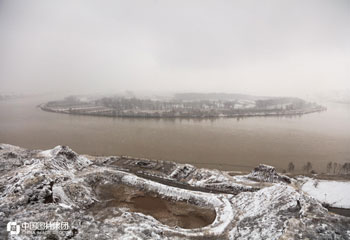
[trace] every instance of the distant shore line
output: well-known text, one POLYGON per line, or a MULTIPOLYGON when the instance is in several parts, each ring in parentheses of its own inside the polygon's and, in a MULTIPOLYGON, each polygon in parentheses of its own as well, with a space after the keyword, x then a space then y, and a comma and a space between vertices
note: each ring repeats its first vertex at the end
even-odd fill
POLYGON ((208 114, 198 115, 193 114, 191 115, 183 114, 185 115, 174 114, 167 112, 166 114, 152 113, 137 112, 129 113, 115 113, 113 109, 105 108, 98 111, 88 112, 89 108, 85 108, 81 107, 75 109, 73 108, 64 108, 56 109, 48 106, 44 103, 37 106, 42 110, 47 112, 60 113, 74 115, 95 116, 117 118, 139 118, 162 119, 205 119, 228 118, 238 118, 255 117, 286 116, 300 116, 313 113, 327 111, 327 108, 323 106, 317 106, 309 109, 297 110, 286 110, 266 112, 267 111, 257 112, 240 113, 232 114, 218 114, 212 115, 208 114))

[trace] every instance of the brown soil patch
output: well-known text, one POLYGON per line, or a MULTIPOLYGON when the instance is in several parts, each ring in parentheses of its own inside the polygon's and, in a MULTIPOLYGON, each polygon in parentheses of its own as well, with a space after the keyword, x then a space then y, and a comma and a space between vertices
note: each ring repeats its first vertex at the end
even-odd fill
POLYGON ((173 201, 162 198, 154 194, 146 193, 131 187, 119 184, 120 185, 111 185, 109 184, 96 187, 96 192, 101 202, 95 205, 92 209, 93 213, 101 218, 111 217, 113 215, 119 214, 118 211, 109 211, 108 208, 127 208, 133 212, 139 212, 148 215, 150 215, 162 223, 172 227, 177 226, 188 229, 198 228, 206 226, 212 223, 215 219, 216 215, 215 210, 207 208, 203 208, 186 202, 173 201))

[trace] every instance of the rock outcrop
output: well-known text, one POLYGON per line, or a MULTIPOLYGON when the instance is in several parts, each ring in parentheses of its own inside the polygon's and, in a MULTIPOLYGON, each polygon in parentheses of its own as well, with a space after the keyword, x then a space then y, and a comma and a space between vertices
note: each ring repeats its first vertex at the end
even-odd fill
POLYGON ((253 169, 253 170, 248 176, 249 179, 259 182, 264 182, 279 183, 277 182, 291 183, 291 179, 289 177, 282 175, 278 174, 275 168, 271 166, 263 164, 260 164, 260 165, 253 169))
MULTIPOLYGON (((330 213, 318 202, 301 191, 287 178, 278 174, 272 167, 260 166, 250 174, 239 179, 217 170, 198 169, 193 166, 166 162, 147 160, 124 161, 122 157, 96 157, 79 155, 67 147, 59 146, 51 150, 28 150, 5 144, 0 144, 0 239, 155 239, 350 239, 350 219, 330 213), (136 199, 143 196, 147 201, 157 198, 168 201, 168 205, 179 203, 189 209, 194 206, 215 211, 215 218, 212 223, 200 228, 183 228, 160 222, 156 214, 133 211, 140 208, 136 199), (7 231, 7 222, 16 222, 20 227, 19 234, 7 231), (102 185, 108 194, 103 196, 99 190, 102 185), (256 184, 248 179, 252 179, 269 184, 256 184), (220 191, 211 194, 212 189, 222 187, 220 191), (54 223, 60 223, 59 228, 51 228, 54 223), (124 191, 118 190, 118 186, 123 186, 124 191), (131 193, 134 197, 127 196, 131 193)), ((179 217, 184 225, 188 219, 196 219, 192 215, 179 217)))

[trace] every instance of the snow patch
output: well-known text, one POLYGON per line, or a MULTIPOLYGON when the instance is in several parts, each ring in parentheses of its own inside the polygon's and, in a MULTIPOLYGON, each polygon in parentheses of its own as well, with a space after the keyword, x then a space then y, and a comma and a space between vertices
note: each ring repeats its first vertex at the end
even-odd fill
POLYGON ((307 178, 307 181, 303 184, 302 189, 305 192, 316 199, 321 202, 326 203, 333 207, 344 208, 350 209, 350 181, 344 182, 338 181, 318 180, 307 178))

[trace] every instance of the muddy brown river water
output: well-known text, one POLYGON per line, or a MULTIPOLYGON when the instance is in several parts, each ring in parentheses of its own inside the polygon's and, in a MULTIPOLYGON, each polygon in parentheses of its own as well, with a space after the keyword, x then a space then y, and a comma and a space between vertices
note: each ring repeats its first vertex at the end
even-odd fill
POLYGON ((341 163, 350 161, 350 105, 321 103, 328 107, 328 111, 310 114, 299 117, 255 117, 240 119, 213 119, 209 120, 187 119, 126 119, 88 116, 79 116, 45 112, 36 107, 40 103, 61 98, 56 96, 43 96, 3 101, 0 101, 0 142, 7 143, 33 149, 48 149, 60 144, 69 146, 78 153, 94 155, 128 155, 139 157, 168 160, 184 163, 190 163, 200 167, 215 168, 226 170, 249 170, 260 163, 272 164, 280 170, 287 167, 288 163, 293 161, 299 171, 308 160, 312 163, 314 169, 318 171, 325 171, 327 162, 331 161, 341 163))

